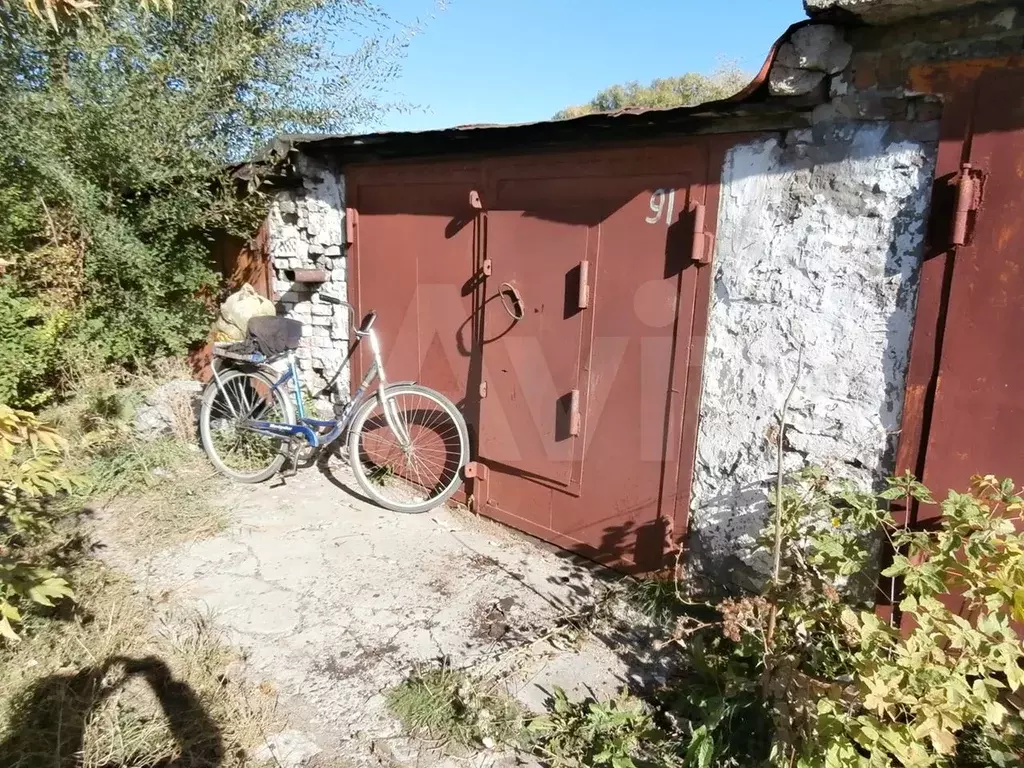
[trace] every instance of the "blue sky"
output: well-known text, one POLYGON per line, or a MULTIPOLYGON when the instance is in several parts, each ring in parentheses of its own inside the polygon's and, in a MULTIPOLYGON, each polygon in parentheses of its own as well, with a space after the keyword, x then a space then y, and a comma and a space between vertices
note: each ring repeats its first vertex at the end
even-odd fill
MULTIPOLYGON (((398 97, 426 108, 385 118, 384 130, 421 130, 470 123, 509 123, 547 119, 564 106, 586 102, 601 89, 615 83, 711 70, 720 58, 736 59, 745 70, 757 72, 773 43, 789 24, 804 18, 801 0, 468 0, 449 0, 447 8, 428 21, 422 33, 411 41, 401 78, 390 87, 398 97)), ((382 0, 383 7, 398 20, 425 17, 432 9, 432 0, 382 0)))

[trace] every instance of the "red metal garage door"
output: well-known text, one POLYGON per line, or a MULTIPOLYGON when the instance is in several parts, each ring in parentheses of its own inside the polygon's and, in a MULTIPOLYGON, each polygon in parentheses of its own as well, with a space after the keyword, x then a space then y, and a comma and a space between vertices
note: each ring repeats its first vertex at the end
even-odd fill
MULTIPOLYGON (((1024 181, 1024 71, 1004 70, 985 74, 977 84, 970 135, 965 138, 970 166, 984 174, 984 184, 976 185, 980 192, 980 209, 965 222, 974 231, 966 244, 956 249, 932 416, 925 457, 924 482, 943 496, 947 488, 964 489, 974 473, 992 473, 1024 482, 1024 454, 1019 436, 1024 432, 1021 348, 1024 329, 1024 181)), ((938 513, 933 507, 924 511, 926 516, 938 513)))
POLYGON ((706 271, 690 261, 694 226, 693 204, 705 202, 708 155, 704 146, 678 146, 482 160, 473 166, 457 163, 360 167, 347 173, 350 204, 358 208, 354 285, 360 306, 379 309, 392 377, 413 377, 456 396, 473 427, 482 476, 471 488, 478 510, 564 547, 625 567, 660 568, 673 521, 681 534, 687 508, 700 350, 692 326, 704 321, 706 271))

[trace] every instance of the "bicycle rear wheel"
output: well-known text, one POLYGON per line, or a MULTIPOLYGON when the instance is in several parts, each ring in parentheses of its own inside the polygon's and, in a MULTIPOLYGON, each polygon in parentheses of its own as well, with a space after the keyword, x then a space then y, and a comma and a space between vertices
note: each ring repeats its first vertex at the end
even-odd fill
POLYGON ((349 435, 350 466, 362 491, 379 505, 396 512, 413 513, 426 512, 447 500, 457 491, 462 481, 462 471, 469 458, 469 435, 464 419, 454 404, 441 394, 423 386, 400 384, 387 387, 383 393, 394 418, 410 438, 406 445, 392 429, 385 416, 379 395, 366 402, 355 416, 349 435))
POLYGON ((269 376, 257 371, 232 370, 220 376, 221 386, 212 380, 203 395, 199 421, 202 444, 210 460, 221 473, 239 482, 256 483, 264 481, 278 472, 285 460, 288 438, 255 431, 246 424, 251 421, 263 421, 281 424, 295 424, 294 410, 287 393, 277 389, 269 376))

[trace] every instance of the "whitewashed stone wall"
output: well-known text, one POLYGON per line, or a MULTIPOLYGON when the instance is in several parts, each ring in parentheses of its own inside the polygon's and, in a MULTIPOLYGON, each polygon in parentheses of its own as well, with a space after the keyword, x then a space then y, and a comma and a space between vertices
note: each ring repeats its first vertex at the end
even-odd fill
POLYGON ((787 418, 785 466, 789 471, 811 463, 869 484, 891 471, 900 418, 936 143, 905 137, 892 123, 829 123, 737 146, 730 151, 723 169, 713 291, 704 366, 690 540, 694 565, 717 581, 749 585, 762 569, 747 554, 767 515, 766 494, 775 476, 778 414, 795 377, 799 347, 804 346, 803 372, 787 418))
MULTIPOLYGON (((347 269, 345 247, 344 179, 335 169, 302 156, 297 162, 302 181, 301 187, 278 192, 272 205, 269 220, 270 251, 274 270, 274 287, 279 313, 303 322, 305 330, 298 356, 305 381, 309 387, 321 388, 343 360, 347 349, 349 317, 343 308, 322 301, 321 294, 325 292, 347 300, 347 269), (297 269, 325 270, 329 279, 321 284, 300 283, 291 279, 297 269)), ((344 371, 336 384, 346 393, 349 385, 348 372, 344 371)))

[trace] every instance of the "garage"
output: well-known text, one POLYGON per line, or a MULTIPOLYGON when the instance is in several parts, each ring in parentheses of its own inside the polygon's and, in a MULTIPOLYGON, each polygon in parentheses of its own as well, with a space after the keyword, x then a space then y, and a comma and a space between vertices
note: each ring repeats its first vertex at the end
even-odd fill
POLYGON ((349 293, 362 311, 377 310, 389 374, 395 379, 416 379, 449 395, 462 409, 471 427, 474 457, 465 499, 474 510, 567 549, 634 571, 660 568, 677 532, 685 531, 695 435, 712 234, 704 228, 715 220, 717 184, 707 183, 712 142, 691 140, 602 150, 346 165, 344 172, 349 235, 349 293))

